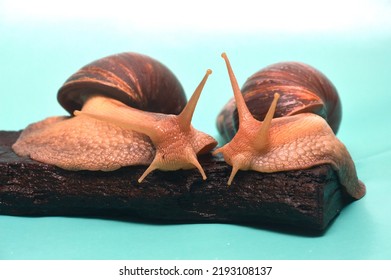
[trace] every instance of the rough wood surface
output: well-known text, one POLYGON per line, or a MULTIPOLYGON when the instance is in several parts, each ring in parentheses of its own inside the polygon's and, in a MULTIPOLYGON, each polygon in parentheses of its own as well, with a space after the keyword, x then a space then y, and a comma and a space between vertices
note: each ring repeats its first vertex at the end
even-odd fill
POLYGON ((212 222, 245 223, 260 226, 280 226, 307 231, 322 232, 337 215, 348 201, 339 184, 336 175, 329 165, 324 165, 305 170, 273 173, 239 172, 231 186, 227 188, 227 180, 232 169, 221 158, 203 157, 200 161, 208 177, 206 181, 202 180, 197 170, 169 172, 154 171, 140 184, 136 181, 147 167, 126 167, 112 172, 68 171, 56 167, 20 157, 13 153, 11 146, 16 140, 20 132, 10 131, 0 131, 0 215, 46 216, 61 216, 100 217, 165 222, 212 222))

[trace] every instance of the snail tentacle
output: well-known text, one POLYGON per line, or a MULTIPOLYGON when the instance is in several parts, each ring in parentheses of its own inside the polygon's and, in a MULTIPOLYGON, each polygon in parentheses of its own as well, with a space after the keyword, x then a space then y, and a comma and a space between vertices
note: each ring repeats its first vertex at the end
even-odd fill
POLYGON ((190 127, 192 118, 202 91, 208 78, 211 73, 212 75, 212 70, 208 69, 205 75, 198 86, 192 95, 185 107, 182 111, 178 116, 178 122, 182 129, 187 129, 190 127))
POLYGON ((222 56, 226 64, 234 95, 235 100, 237 104, 238 115, 239 117, 239 122, 247 118, 252 118, 252 116, 250 112, 245 104, 244 100, 241 96, 241 92, 237 82, 237 80, 233 71, 229 60, 226 54, 227 53, 222 53, 221 57, 222 56))
POLYGON ((278 93, 275 93, 273 101, 269 108, 269 109, 263 122, 259 129, 258 135, 256 140, 254 144, 255 148, 259 151, 261 151, 267 147, 269 140, 269 132, 271 125, 272 120, 275 112, 278 100, 280 96, 278 93))

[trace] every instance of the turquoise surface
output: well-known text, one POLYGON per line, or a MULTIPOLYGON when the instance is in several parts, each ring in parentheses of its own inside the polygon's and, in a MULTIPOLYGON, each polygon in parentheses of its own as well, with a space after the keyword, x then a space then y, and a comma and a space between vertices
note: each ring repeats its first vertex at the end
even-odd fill
MULTIPOLYGON (((228 54, 240 84, 257 70, 271 63, 289 60, 301 61, 315 66, 331 79, 340 93, 343 106, 343 119, 338 136, 346 145, 355 161, 359 178, 367 185, 367 195, 362 199, 346 207, 324 235, 315 237, 237 225, 214 224, 160 225, 105 220, 58 217, 44 217, 36 218, 0 216, 0 259, 391 259, 391 187, 391 143, 390 112, 391 96, 389 87, 391 58, 391 7, 386 1, 363 1, 369 6, 347 16, 337 9, 326 18, 321 10, 307 19, 302 7, 293 7, 282 14, 272 7, 261 6, 262 14, 255 20, 255 12, 241 6, 224 8, 211 5, 202 10, 194 6, 173 12, 170 6, 179 3, 170 1, 167 7, 160 6, 161 13, 167 12, 167 16, 151 22, 157 11, 150 15, 151 4, 142 5, 135 16, 131 8, 120 1, 111 1, 114 6, 106 7, 90 2, 76 9, 74 1, 56 7, 44 1, 34 1, 35 5, 8 1, 0 1, 0 130, 19 130, 31 123, 53 115, 62 115, 66 113, 56 102, 56 91, 69 75, 85 64, 104 56, 123 51, 136 51, 155 57, 169 67, 181 81, 189 96, 208 68, 214 69, 208 81, 194 116, 193 126, 218 138, 214 119, 232 94, 224 63, 220 55, 224 50, 228 54), (250 13, 250 17, 228 20, 227 16, 239 15, 245 12, 250 13), (191 7, 200 12, 196 17, 189 14, 191 7), (317 24, 317 17, 321 23, 329 19, 330 25, 317 24), (275 29, 265 21, 274 23, 279 27, 275 29)), ((329 12, 330 5, 347 7, 334 1, 328 2, 323 13, 329 12)), ((297 1, 303 5, 310 1, 297 1)))

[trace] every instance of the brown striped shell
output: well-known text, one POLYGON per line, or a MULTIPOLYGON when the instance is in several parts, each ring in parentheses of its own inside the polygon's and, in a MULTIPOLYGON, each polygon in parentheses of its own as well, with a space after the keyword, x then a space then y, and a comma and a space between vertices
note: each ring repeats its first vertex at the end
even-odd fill
POLYGON ((175 76, 166 66, 154 59, 148 56, 130 52, 126 52, 119 54, 108 56, 93 62, 83 67, 70 77, 59 90, 57 97, 58 101, 68 112, 72 114, 74 110, 80 110, 89 94, 102 94, 120 101, 132 107, 145 111, 155 112, 169 114, 179 114, 186 104, 186 97, 183 88, 178 80, 175 76), (168 97, 171 102, 166 102, 168 97))
MULTIPOLYGON (((303 63, 293 62, 283 62, 274 64, 262 69, 247 79, 241 90, 249 110, 256 119, 262 121, 265 117, 275 93, 280 93, 280 98, 274 116, 275 118, 309 112, 319 115, 325 119, 336 134, 341 121, 342 113, 341 103, 336 89, 329 79, 322 73, 313 67, 303 63)), ((225 106, 218 116, 217 126, 220 133, 228 142, 236 134, 238 127, 236 104, 232 98, 225 106)))

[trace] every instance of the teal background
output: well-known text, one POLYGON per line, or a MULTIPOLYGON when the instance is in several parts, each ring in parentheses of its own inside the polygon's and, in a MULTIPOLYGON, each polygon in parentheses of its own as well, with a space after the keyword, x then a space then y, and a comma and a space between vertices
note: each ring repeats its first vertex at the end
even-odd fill
MULTIPOLYGON (((0 130, 19 130, 31 123, 53 115, 61 115, 66 113, 56 102, 56 92, 66 78, 83 65, 101 57, 122 51, 135 51, 150 55, 167 65, 178 77, 189 96, 209 67, 214 70, 206 85, 193 120, 193 126, 218 138, 215 122, 216 116, 232 94, 221 52, 227 52, 240 84, 256 71, 269 64, 289 60, 306 62, 324 72, 336 86, 341 96, 343 107, 343 119, 338 136, 346 145, 355 161, 359 178, 367 185, 367 195, 362 199, 346 207, 324 235, 314 237, 266 229, 235 225, 213 224, 160 225, 95 219, 56 217, 41 217, 37 218, 0 216, 0 259, 391 259, 391 195, 390 180, 391 145, 390 112, 391 96, 389 86, 391 75, 391 4, 386 1, 354 1, 351 5, 369 5, 362 14, 349 13, 343 1, 326 1, 338 8, 324 17, 319 9, 327 7, 306 7, 310 1, 297 1, 300 5, 283 11, 268 9, 265 1, 259 4, 259 18, 246 20, 234 18, 228 21, 223 7, 209 6, 203 0, 198 4, 205 5, 205 13, 198 14, 199 20, 185 17, 194 7, 179 7, 177 2, 169 1, 160 12, 168 15, 155 22, 150 23, 150 9, 154 9, 153 2, 137 12, 146 16, 132 21, 133 9, 121 1, 111 1, 107 9, 108 15, 94 14, 95 6, 105 10, 99 1, 78 7, 70 1, 60 7, 72 6, 64 12, 42 1, 37 1, 35 9, 30 11, 22 2, 0 1, 0 130), (313 12, 316 16, 299 19, 313 12), (328 20, 338 25, 322 24, 328 20), (116 12, 125 17, 118 20, 116 12), (185 14, 176 19, 176 13, 185 14), (279 27, 274 29, 273 20, 279 27), (318 16, 321 24, 315 23, 318 16), (289 14, 298 15, 290 19, 289 14), (266 15, 268 22, 261 18, 266 15)), ((240 1, 236 8, 231 7, 229 16, 247 13, 249 1, 240 1)))

